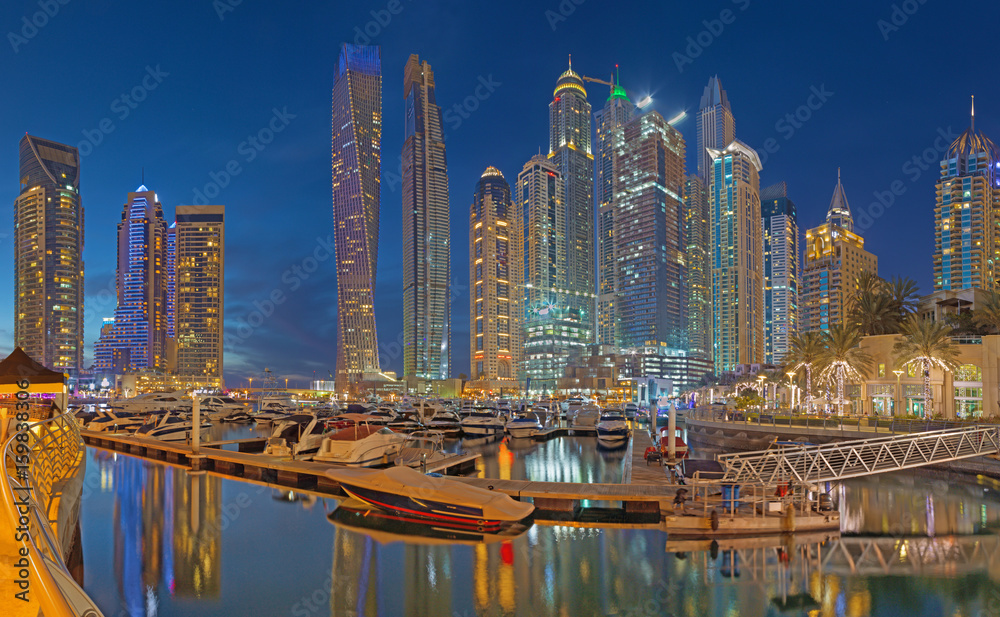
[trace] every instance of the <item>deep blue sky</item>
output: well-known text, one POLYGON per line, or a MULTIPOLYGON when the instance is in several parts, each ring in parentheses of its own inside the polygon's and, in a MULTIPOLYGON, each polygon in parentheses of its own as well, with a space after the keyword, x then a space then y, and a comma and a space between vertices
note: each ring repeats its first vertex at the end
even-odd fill
MULTIPOLYGON (((739 138, 761 151, 769 137, 779 149, 766 157, 761 184, 786 180, 803 230, 822 221, 840 168, 855 219, 895 182, 899 197, 865 232, 866 246, 878 255, 880 274, 912 276, 926 293, 931 287, 934 186, 938 130, 958 134, 968 126, 969 94, 977 95, 977 128, 1000 138, 1000 88, 982 42, 992 40, 1000 7, 977 1, 974 12, 937 0, 774 3, 752 0, 677 3, 586 0, 495 2, 398 0, 401 11, 381 27, 373 16, 395 2, 242 2, 220 16, 219 10, 238 0, 197 1, 49 0, 59 11, 29 37, 11 42, 40 9, 38 0, 6 0, 0 9, 0 61, 6 86, 0 108, 0 202, 12 205, 17 192, 17 143, 24 132, 76 145, 103 126, 114 126, 82 161, 82 191, 86 213, 86 354, 91 358, 101 319, 114 313, 98 293, 113 283, 116 226, 127 193, 139 186, 143 167, 148 188, 157 191, 171 221, 175 206, 187 203, 234 159, 241 169, 211 202, 227 206, 226 331, 239 342, 226 357, 227 382, 234 387, 268 367, 295 383, 335 368, 335 288, 333 259, 326 260, 296 288, 292 267, 313 266, 306 260, 332 231, 330 164, 330 93, 340 42, 353 40, 367 27, 382 49, 384 126, 381 234, 376 311, 386 368, 401 372, 402 360, 394 343, 401 334, 400 199, 398 173, 402 136, 402 70, 409 53, 418 53, 434 66, 438 102, 446 110, 475 93, 481 77, 495 88, 462 122, 446 120, 453 235, 453 279, 460 283, 453 307, 454 373, 468 372, 467 219, 474 183, 487 165, 496 165, 511 181, 528 158, 547 145, 547 105, 570 52, 577 72, 605 79, 617 62, 625 88, 654 94, 654 107, 668 118, 683 108, 694 113, 709 75, 718 74, 730 97, 739 138), (245 140, 271 123, 275 108, 295 116, 251 162, 245 140), (807 103, 813 88, 831 93, 799 128, 778 121, 807 103), (287 299, 255 329, 238 327, 275 289, 287 299), (132 110, 118 98, 142 84, 148 68, 159 68, 159 81, 132 110), (678 58, 698 35, 708 46, 678 70, 678 58), (905 164, 928 149, 929 170, 905 164), (709 34, 705 24, 722 16, 732 22, 709 34), (895 5, 898 29, 889 31, 895 5)), ((9 289, 0 308, 0 352, 13 348, 12 267, 0 268, 0 288, 9 289)), ((688 170, 695 169, 694 115, 678 125, 688 142, 688 170)), ((0 227, 0 263, 13 264, 9 213, 7 230, 0 227)), ((607 97, 606 87, 594 84, 589 97, 596 110, 607 97)))

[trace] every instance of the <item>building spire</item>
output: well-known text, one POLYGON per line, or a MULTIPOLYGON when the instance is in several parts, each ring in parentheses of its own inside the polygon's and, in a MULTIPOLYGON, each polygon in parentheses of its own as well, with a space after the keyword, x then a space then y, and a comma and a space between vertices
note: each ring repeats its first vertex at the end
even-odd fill
POLYGON ((972 95, 971 98, 971 131, 974 132, 974 123, 975 119, 974 104, 974 95, 972 95))
POLYGON ((570 52, 569 57, 569 69, 572 70, 572 55, 570 52))

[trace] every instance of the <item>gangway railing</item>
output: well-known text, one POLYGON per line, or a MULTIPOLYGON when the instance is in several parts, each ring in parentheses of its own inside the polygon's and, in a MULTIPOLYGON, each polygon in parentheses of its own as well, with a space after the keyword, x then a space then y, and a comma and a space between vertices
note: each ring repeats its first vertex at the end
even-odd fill
POLYGON ((4 471, 0 475, 0 515, 8 518, 13 529, 27 529, 28 533, 18 533, 13 540, 19 555, 26 554, 31 583, 31 597, 37 599, 44 617, 102 617, 102 613, 74 579, 65 564, 62 545, 52 527, 58 518, 60 482, 76 473, 83 461, 84 447, 77 422, 68 412, 46 420, 30 423, 25 430, 15 432, 1 445, 4 471))
POLYGON ((769 484, 788 482, 803 484, 839 480, 1000 453, 1000 426, 975 426, 971 427, 848 441, 817 446, 780 447, 761 451, 720 455, 716 458, 725 470, 721 482, 742 484, 747 482, 769 484))
POLYGON ((937 575, 954 576, 982 571, 990 571, 1000 566, 1000 536, 990 535, 963 535, 894 537, 890 536, 842 536, 831 541, 822 559, 822 570, 830 574, 876 576, 882 575, 903 576, 920 576, 937 575))

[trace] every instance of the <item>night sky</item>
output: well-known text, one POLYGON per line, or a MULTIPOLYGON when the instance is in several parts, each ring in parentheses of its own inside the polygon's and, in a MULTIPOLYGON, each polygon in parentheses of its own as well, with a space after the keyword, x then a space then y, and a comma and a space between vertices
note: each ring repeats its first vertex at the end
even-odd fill
MULTIPOLYGON (((332 79, 341 41, 381 44, 383 77, 382 204, 376 313, 384 369, 403 372, 397 341, 402 332, 401 202, 399 163, 403 134, 402 68, 411 52, 432 63, 445 122, 452 212, 454 301, 452 342, 454 373, 468 372, 468 213, 474 184, 487 165, 497 166, 512 184, 526 159, 548 147, 548 102, 569 54, 578 73, 604 79, 620 63, 622 85, 636 94, 652 93, 655 109, 668 118, 685 109, 691 115, 677 126, 687 140, 689 173, 695 168, 695 112, 708 77, 718 73, 735 114, 737 136, 765 157, 761 186, 786 180, 803 231, 822 222, 841 166, 846 193, 867 248, 879 256, 879 274, 912 276, 925 293, 932 290, 934 179, 943 148, 969 125, 969 95, 976 94, 977 128, 1000 140, 1000 89, 988 50, 1000 7, 984 1, 960 5, 933 0, 777 3, 749 0, 677 3, 580 0, 525 2, 416 1, 337 2, 5 0, 0 9, 0 61, 6 86, 0 109, 0 200, 8 205, 8 225, 0 234, 0 287, 13 290, 12 209, 18 189, 18 142, 24 132, 81 147, 83 201, 86 213, 86 355, 90 363, 102 318, 113 316, 115 232, 127 194, 143 182, 158 193, 169 221, 177 205, 197 203, 198 190, 227 207, 226 335, 232 342, 225 359, 227 385, 237 387, 268 368, 298 387, 335 369, 335 279, 332 246, 330 155, 332 79), (891 207, 876 206, 878 192, 891 207), (268 305, 272 292, 285 302, 268 305)), ((0 306, 0 352, 13 348, 13 299, 9 290, 0 306)), ((607 97, 607 87, 592 83, 590 103, 598 111, 607 97)))

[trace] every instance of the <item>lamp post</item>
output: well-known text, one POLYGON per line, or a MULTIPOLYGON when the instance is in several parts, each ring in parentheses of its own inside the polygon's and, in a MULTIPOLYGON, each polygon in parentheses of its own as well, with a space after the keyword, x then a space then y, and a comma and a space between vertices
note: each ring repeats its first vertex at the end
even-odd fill
POLYGON ((893 410, 893 416, 895 416, 897 410, 901 406, 902 402, 902 395, 900 383, 900 378, 903 371, 899 369, 891 371, 896 375, 897 379, 896 399, 895 403, 896 409, 893 410))
POLYGON ((248 397, 249 397, 252 391, 252 382, 253 378, 251 377, 249 378, 248 397))
POLYGON ((794 403, 794 390, 793 379, 795 375, 795 371, 789 371, 785 373, 787 374, 789 381, 789 410, 791 413, 794 403))
POLYGON ((766 391, 764 388, 764 382, 766 381, 766 377, 763 374, 757 377, 759 384, 758 391, 761 397, 761 412, 763 415, 766 401, 766 391))

